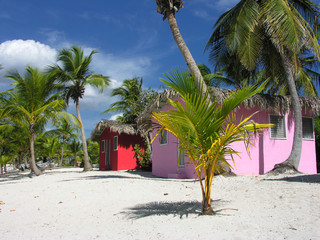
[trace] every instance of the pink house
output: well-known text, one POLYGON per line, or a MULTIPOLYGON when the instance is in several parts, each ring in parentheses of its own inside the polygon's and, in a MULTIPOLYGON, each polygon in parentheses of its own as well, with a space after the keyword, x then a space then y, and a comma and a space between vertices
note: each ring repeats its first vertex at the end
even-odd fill
MULTIPOLYGON (((275 125, 273 128, 266 129, 262 135, 257 136, 254 140, 254 146, 250 146, 250 151, 251 159, 248 155, 242 142, 236 143, 233 147, 241 153, 239 157, 235 156, 235 165, 233 172, 240 175, 250 175, 263 174, 273 169, 275 164, 283 162, 290 155, 293 140, 294 130, 294 120, 292 112, 290 108, 290 97, 273 96, 258 94, 244 102, 236 111, 237 119, 240 119, 241 116, 246 117, 258 111, 251 119, 258 123, 271 123, 275 125)), ((186 156, 179 156, 178 141, 172 134, 165 132, 162 136, 158 136, 152 144, 152 173, 156 176, 170 178, 196 178, 193 164, 187 164, 188 160, 186 156)), ((319 115, 320 106, 319 103, 319 98, 301 98, 300 100, 303 106, 303 143, 300 164, 298 170, 304 173, 317 173, 316 162, 315 139, 313 124, 313 117, 319 115)), ((172 90, 167 90, 165 93, 161 94, 155 103, 151 105, 140 119, 140 123, 146 125, 147 114, 154 111, 166 111, 173 108, 167 104, 167 98, 180 100, 172 90)), ((213 89, 213 94, 217 101, 221 102, 225 96, 229 94, 231 90, 213 89)), ((157 129, 152 128, 152 135, 156 135, 157 129)))
POLYGON ((100 142, 99 165, 99 170, 111 170, 115 171, 122 170, 128 170, 135 169, 137 166, 136 160, 134 156, 134 148, 135 144, 139 144, 143 149, 144 143, 144 139, 138 132, 135 125, 129 124, 123 124, 118 121, 108 120, 101 120, 96 126, 91 135, 91 140, 100 142))

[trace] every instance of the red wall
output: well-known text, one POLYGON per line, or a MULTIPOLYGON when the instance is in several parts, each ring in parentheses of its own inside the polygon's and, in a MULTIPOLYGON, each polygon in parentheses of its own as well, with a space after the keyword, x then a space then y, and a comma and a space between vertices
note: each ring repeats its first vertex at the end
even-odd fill
POLYGON ((143 146, 144 142, 143 138, 138 135, 130 135, 122 133, 120 135, 116 132, 110 131, 110 128, 106 128, 103 132, 100 137, 100 146, 99 169, 102 170, 111 170, 115 171, 120 170, 126 170, 133 169, 137 167, 136 160, 134 156, 134 144, 140 144, 140 146, 143 146), (108 138, 110 141, 110 166, 106 166, 106 151, 102 153, 102 141, 105 140, 105 145, 108 138), (114 136, 118 136, 118 150, 114 150, 114 136))

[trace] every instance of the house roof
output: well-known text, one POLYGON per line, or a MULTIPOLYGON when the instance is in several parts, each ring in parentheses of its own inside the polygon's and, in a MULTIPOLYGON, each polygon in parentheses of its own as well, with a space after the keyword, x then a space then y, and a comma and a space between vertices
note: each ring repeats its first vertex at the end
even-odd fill
POLYGON ((118 132, 119 134, 124 133, 129 135, 133 135, 140 134, 137 129, 136 124, 125 124, 115 120, 110 120, 102 119, 96 126, 94 130, 92 131, 91 136, 91 140, 94 141, 99 141, 100 136, 102 133, 106 128, 110 128, 113 132, 118 132))
MULTIPOLYGON (((257 107, 264 110, 277 112, 281 112, 285 113, 289 112, 291 104, 291 96, 273 96, 266 94, 257 94, 247 99, 243 102, 243 106, 248 109, 250 108, 257 107)), ((155 99, 145 110, 138 118, 138 124, 139 128, 146 129, 151 128, 151 113, 161 110, 164 106, 168 104, 168 98, 172 99, 179 96, 176 91, 170 89, 166 89, 163 93, 159 94, 155 99)), ((300 97, 300 102, 303 110, 307 109, 313 113, 313 116, 320 116, 320 98, 316 97, 300 97)), ((231 93, 235 91, 230 89, 223 89, 211 87, 211 94, 217 103, 223 102, 231 93)))

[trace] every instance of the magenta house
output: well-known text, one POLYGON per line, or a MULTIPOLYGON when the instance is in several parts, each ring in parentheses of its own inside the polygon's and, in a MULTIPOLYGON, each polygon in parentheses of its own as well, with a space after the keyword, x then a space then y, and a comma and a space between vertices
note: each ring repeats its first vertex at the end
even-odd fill
MULTIPOLYGON (((293 141, 294 129, 294 120, 289 97, 273 96, 258 94, 253 97, 245 101, 235 112, 239 120, 241 116, 246 117, 256 112, 252 119, 258 123, 270 123, 275 124, 273 128, 266 129, 263 133, 254 139, 254 145, 250 147, 250 158, 246 151, 243 143, 237 143, 233 146, 237 151, 241 152, 240 157, 235 156, 235 165, 233 172, 240 175, 252 175, 263 174, 273 169, 274 165, 282 162, 286 160, 290 154, 293 141)), ((183 155, 179 157, 178 140, 171 133, 165 132, 157 137, 152 144, 152 173, 156 176, 168 178, 194 178, 196 177, 193 165, 188 163, 188 158, 183 155)), ((304 173, 317 173, 316 162, 315 140, 313 122, 313 118, 319 115, 320 107, 319 98, 301 98, 303 122, 303 140, 302 153, 299 168, 298 170, 304 173)), ((151 105, 140 119, 140 123, 147 125, 148 114, 154 111, 166 111, 173 108, 167 104, 167 98, 180 100, 173 91, 167 90, 151 105)), ((232 91, 213 88, 213 95, 219 103, 232 91)), ((153 127, 152 132, 153 136, 156 134, 157 130, 153 127)))
POLYGON ((138 132, 135 125, 129 124, 123 124, 118 121, 104 119, 99 122, 91 134, 91 140, 100 142, 99 165, 99 170, 111 170, 115 171, 122 170, 128 170, 135 169, 137 166, 136 160, 134 156, 134 148, 135 144, 139 144, 143 149, 144 143, 144 139, 138 132))

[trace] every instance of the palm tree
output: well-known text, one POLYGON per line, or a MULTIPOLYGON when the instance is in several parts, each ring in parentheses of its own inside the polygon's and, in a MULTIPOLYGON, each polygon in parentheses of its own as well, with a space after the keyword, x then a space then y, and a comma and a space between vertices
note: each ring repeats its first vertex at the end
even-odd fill
POLYGON ((143 90, 142 88, 143 82, 143 78, 134 78, 132 79, 128 79, 124 80, 121 87, 113 89, 111 95, 113 97, 120 97, 120 100, 111 104, 109 109, 105 110, 102 114, 105 114, 111 112, 122 112, 123 116, 118 118, 121 122, 128 123, 136 123, 136 119, 155 97, 157 93, 151 89, 143 90))
POLYGON ((295 82, 299 67, 300 62, 297 56, 303 48, 314 53, 319 60, 320 56, 320 49, 315 32, 311 28, 318 25, 319 15, 319 8, 312 1, 288 0, 277 1, 271 0, 242 0, 234 7, 225 13, 218 19, 213 32, 207 44, 206 49, 211 49, 210 55, 211 59, 216 59, 227 50, 230 55, 236 55, 243 66, 250 71, 261 68, 262 65, 268 71, 267 76, 285 76, 289 91, 292 98, 292 105, 295 119, 294 140, 291 153, 288 159, 284 162, 274 167, 282 170, 288 168, 297 170, 299 166, 302 146, 302 122, 301 107, 295 82))
POLYGON ((99 89, 101 93, 107 85, 108 86, 110 82, 109 77, 103 76, 100 74, 92 74, 90 71, 90 64, 91 64, 93 55, 97 53, 94 49, 88 56, 84 56, 84 53, 82 49, 76 46, 73 46, 69 49, 63 49, 59 52, 58 59, 62 63, 62 67, 55 65, 50 67, 50 72, 54 73, 61 83, 65 84, 65 98, 68 105, 70 98, 73 100, 76 105, 77 116, 80 123, 80 127, 82 135, 82 141, 84 156, 84 171, 88 171, 92 170, 88 157, 85 132, 80 113, 79 103, 85 92, 85 86, 90 85, 99 89))
POLYGON ((6 103, 0 117, 6 117, 23 129, 28 133, 29 141, 29 147, 30 157, 29 161, 31 169, 37 176, 41 174, 41 172, 37 167, 35 161, 35 152, 34 148, 37 131, 42 130, 47 122, 57 117, 62 114, 68 114, 66 113, 61 113, 65 106, 64 100, 60 98, 61 94, 58 90, 61 86, 56 84, 52 76, 40 72, 37 68, 27 67, 23 77, 17 72, 11 72, 5 76, 15 81, 12 83, 15 87, 5 93, 10 96, 7 98, 2 97, 2 101, 6 103))
POLYGON ((81 146, 80 142, 79 142, 75 139, 73 139, 69 146, 69 149, 72 154, 73 154, 74 160, 74 167, 78 166, 77 165, 77 156, 81 150, 81 146))
POLYGON ((49 168, 53 167, 52 166, 52 160, 57 157, 58 159, 59 157, 59 150, 61 146, 61 145, 57 136, 49 136, 51 137, 47 137, 43 138, 43 142, 41 143, 42 147, 44 150, 44 154, 43 156, 47 158, 49 162, 49 168))
POLYGON ((231 148, 231 144, 238 141, 245 141, 247 150, 253 135, 268 126, 249 122, 250 117, 240 120, 240 123, 236 123, 235 115, 231 112, 247 98, 250 97, 262 90, 255 87, 241 89, 231 95, 220 105, 214 102, 208 101, 209 93, 207 90, 204 96, 202 86, 185 72, 175 71, 168 76, 168 81, 162 81, 177 92, 185 104, 185 106, 178 101, 169 100, 169 103, 175 110, 166 111, 152 114, 154 119, 161 125, 158 134, 164 129, 170 132, 177 137, 182 148, 189 157, 189 161, 193 164, 201 186, 203 200, 202 203, 202 214, 215 214, 211 207, 211 189, 213 177, 216 170, 217 164, 222 162, 231 167, 228 161, 233 159, 233 155, 239 153, 231 148))
POLYGON ((163 15, 163 20, 168 19, 168 21, 172 34, 177 45, 180 51, 184 58, 188 68, 190 72, 199 83, 203 84, 203 90, 206 91, 207 89, 203 78, 200 71, 185 42, 181 34, 175 17, 175 13, 179 11, 183 6, 183 1, 181 0, 156 0, 157 10, 157 12, 163 15))
POLYGON ((46 131, 46 135, 53 136, 58 136, 59 139, 60 137, 61 145, 61 149, 60 153, 61 153, 59 164, 59 167, 61 167, 64 161, 64 148, 66 144, 70 139, 74 138, 78 139, 78 131, 80 126, 77 122, 71 123, 69 119, 62 118, 57 121, 54 125, 56 128, 47 132, 46 131))

